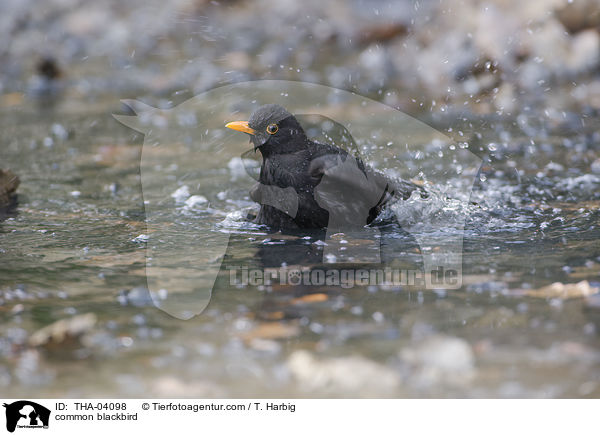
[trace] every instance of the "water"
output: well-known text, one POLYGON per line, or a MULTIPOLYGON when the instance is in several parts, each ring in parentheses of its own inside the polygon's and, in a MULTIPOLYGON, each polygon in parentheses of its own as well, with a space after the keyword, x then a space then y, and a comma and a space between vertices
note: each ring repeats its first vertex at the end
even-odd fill
MULTIPOLYGON (((465 221, 461 289, 432 291, 419 286, 355 286, 347 288, 312 285, 231 285, 228 266, 277 267, 283 262, 309 267, 320 264, 320 233, 272 235, 266 229, 247 222, 241 210, 253 206, 246 195, 253 182, 236 160, 248 147, 243 138, 226 137, 228 148, 202 161, 190 161, 184 142, 168 162, 151 172, 178 181, 184 174, 191 192, 208 198, 193 205, 164 206, 159 220, 146 224, 144 201, 153 201, 142 189, 140 166, 143 137, 117 122, 109 115, 121 109, 114 97, 89 102, 65 101, 48 110, 27 99, 16 109, 2 108, 0 166, 10 168, 21 177, 17 213, 0 224, 0 388, 8 397, 138 397, 146 395, 170 397, 341 397, 348 396, 427 397, 598 397, 600 393, 600 357, 597 297, 580 295, 595 292, 600 285, 600 175, 592 173, 589 166, 598 156, 599 139, 592 124, 579 133, 565 128, 538 127, 525 133, 514 119, 495 120, 473 129, 483 134, 481 141, 470 141, 471 151, 483 159, 469 203, 461 193, 467 190, 461 177, 448 175, 448 184, 437 185, 429 198, 413 197, 394 211, 410 232, 401 232, 394 226, 381 230, 396 265, 418 264, 421 256, 415 240, 435 227, 440 234, 456 236, 456 224, 465 221), (202 251, 218 250, 218 234, 232 234, 210 302, 202 314, 189 320, 179 320, 154 307, 153 299, 171 295, 148 295, 146 273, 146 238, 156 234, 177 236, 197 232, 192 244, 202 251), (92 312, 97 317, 75 337, 32 344, 31 334, 52 322, 92 312), (587 280, 589 284, 562 296, 545 288, 552 283, 576 283, 587 280), (373 381, 372 370, 380 374, 382 381, 373 381)), ((397 143, 373 153, 375 165, 385 166, 387 155, 408 156, 397 143)), ((176 280, 189 265, 166 263, 161 277, 176 280)), ((374 143, 391 142, 380 135, 374 143)))

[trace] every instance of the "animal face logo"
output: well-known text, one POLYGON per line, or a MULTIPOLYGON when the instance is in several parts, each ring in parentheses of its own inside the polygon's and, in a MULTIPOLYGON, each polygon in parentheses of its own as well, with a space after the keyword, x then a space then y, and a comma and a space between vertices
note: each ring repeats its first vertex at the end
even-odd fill
POLYGON ((31 401, 22 400, 8 404, 4 404, 6 417, 6 427, 9 432, 14 432, 16 428, 48 428, 51 411, 43 406, 31 401))
MULTIPOLYGON (((321 130, 326 131, 334 122, 343 126, 342 140, 349 150, 347 158, 325 158, 312 161, 310 170, 320 174, 320 182, 314 189, 314 199, 330 216, 323 248, 323 259, 328 263, 377 264, 382 262, 379 229, 364 224, 373 218, 368 214, 391 194, 391 187, 380 175, 418 181, 424 185, 429 195, 410 194, 391 207, 404 231, 410 233, 419 245, 426 287, 450 289, 461 287, 463 232, 472 186, 482 161, 465 146, 412 117, 381 103, 344 91, 320 85, 296 82, 266 80, 234 84, 214 89, 168 109, 159 109, 134 100, 122 101, 136 116, 112 115, 120 122, 144 134, 141 158, 141 178, 148 234, 139 240, 146 241, 146 269, 148 285, 153 302, 160 309, 177 318, 188 319, 201 313, 207 306, 232 234, 245 232, 238 203, 230 208, 228 194, 237 189, 259 204, 274 207, 293 219, 300 211, 304 194, 290 187, 280 188, 271 184, 254 183, 248 175, 252 170, 248 152, 254 155, 252 144, 245 144, 243 134, 225 128, 226 123, 244 115, 247 120, 250 113, 263 104, 277 102, 300 119, 316 113, 325 115, 321 130), (452 271, 452 280, 444 281, 444 271, 452 271), (223 171, 230 171, 230 178, 223 182, 223 171), (351 211, 339 204, 352 204, 351 211)), ((311 135, 312 128, 305 128, 307 135, 311 135)))

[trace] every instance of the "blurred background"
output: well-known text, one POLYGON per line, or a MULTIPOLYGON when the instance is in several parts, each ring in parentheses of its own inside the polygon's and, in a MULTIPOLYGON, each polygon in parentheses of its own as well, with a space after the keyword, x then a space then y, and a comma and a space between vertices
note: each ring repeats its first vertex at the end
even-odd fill
POLYGON ((366 0, 320 2, 216 1, 192 0, 118 2, 109 0, 96 3, 78 0, 5 0, 0 8, 0 89, 4 94, 39 90, 44 79, 58 79, 70 97, 90 97, 105 94, 162 96, 168 98, 181 89, 194 94, 228 83, 260 79, 284 79, 319 83, 358 92, 406 111, 471 111, 481 114, 517 114, 539 108, 536 113, 551 119, 562 119, 561 112, 572 110, 594 113, 600 105, 600 84, 597 74, 600 63, 600 6, 596 0, 538 0, 524 3, 517 0, 390 1, 366 0))

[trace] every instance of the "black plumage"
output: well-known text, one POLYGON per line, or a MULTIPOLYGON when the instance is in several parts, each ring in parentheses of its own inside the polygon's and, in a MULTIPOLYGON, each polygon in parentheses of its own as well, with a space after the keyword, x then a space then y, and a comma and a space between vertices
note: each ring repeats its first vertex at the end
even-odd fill
POLYGON ((413 191, 421 188, 412 183, 401 180, 393 180, 368 166, 340 147, 311 141, 296 118, 280 105, 269 104, 260 107, 253 112, 248 122, 231 122, 227 127, 250 134, 250 140, 263 157, 258 184, 251 189, 251 198, 262 205, 255 222, 279 229, 286 228, 325 228, 331 223, 330 214, 335 214, 338 226, 369 225, 386 206, 399 199, 407 199, 413 191), (275 186, 285 190, 282 195, 296 194, 294 213, 285 212, 271 205, 264 198, 265 186, 275 186))

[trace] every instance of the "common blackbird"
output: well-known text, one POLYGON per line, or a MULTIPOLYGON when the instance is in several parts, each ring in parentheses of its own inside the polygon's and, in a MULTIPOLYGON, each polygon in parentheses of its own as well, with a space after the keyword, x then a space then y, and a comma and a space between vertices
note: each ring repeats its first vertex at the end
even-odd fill
POLYGON ((250 191, 251 198, 262 205, 254 222, 278 229, 289 228, 328 228, 335 215, 336 227, 351 226, 364 226, 370 224, 386 206, 399 199, 407 199, 414 190, 420 190, 419 186, 407 181, 391 179, 364 164, 362 160, 351 155, 345 150, 333 145, 319 143, 309 139, 299 121, 281 105, 267 104, 256 109, 247 121, 229 122, 225 127, 249 134, 255 151, 259 149, 263 158, 258 184, 250 191))

